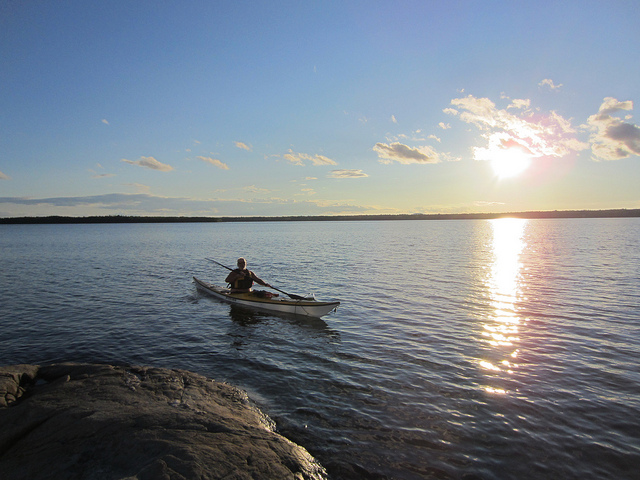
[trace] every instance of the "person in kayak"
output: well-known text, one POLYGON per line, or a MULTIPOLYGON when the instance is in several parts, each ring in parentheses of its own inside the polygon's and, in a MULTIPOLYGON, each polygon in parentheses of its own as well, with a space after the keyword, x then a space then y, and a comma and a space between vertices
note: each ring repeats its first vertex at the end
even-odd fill
POLYGON ((254 273, 246 268, 247 264, 246 260, 241 256, 237 261, 238 268, 232 271, 229 274, 225 280, 231 287, 231 293, 250 293, 254 281, 263 286, 271 288, 271 285, 265 282, 254 273))

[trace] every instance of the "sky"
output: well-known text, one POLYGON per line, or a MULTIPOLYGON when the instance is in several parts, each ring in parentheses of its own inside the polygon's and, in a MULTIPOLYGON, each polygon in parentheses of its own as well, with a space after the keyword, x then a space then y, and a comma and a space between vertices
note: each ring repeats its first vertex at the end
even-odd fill
POLYGON ((635 112, 640 96, 640 9, 636 0, 578 1, 232 1, 35 1, 0 0, 0 217, 57 215, 249 216, 404 214, 640 208, 640 128, 635 112))

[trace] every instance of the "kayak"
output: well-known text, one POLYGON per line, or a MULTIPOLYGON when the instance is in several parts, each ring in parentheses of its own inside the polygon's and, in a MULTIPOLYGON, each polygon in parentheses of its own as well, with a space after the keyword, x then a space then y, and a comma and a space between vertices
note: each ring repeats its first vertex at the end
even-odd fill
POLYGON ((220 300, 232 304, 263 310, 276 311, 276 312, 314 317, 321 317, 336 309, 341 303, 337 301, 333 302, 323 302, 317 301, 313 298, 306 298, 299 300, 280 298, 276 296, 269 298, 269 296, 259 296, 255 294, 258 292, 240 293, 230 293, 229 289, 210 284, 193 277, 197 287, 220 300))

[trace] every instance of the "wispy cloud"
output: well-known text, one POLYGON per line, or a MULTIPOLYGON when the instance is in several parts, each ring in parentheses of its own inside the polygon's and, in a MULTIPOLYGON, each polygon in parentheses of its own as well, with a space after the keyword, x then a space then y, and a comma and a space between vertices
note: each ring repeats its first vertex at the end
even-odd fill
POLYGON ((102 211, 108 214, 125 212, 130 215, 191 215, 214 216, 245 216, 249 215, 266 216, 299 215, 323 215, 364 213, 376 207, 350 204, 345 202, 331 202, 307 199, 301 200, 276 198, 260 199, 212 199, 204 200, 176 197, 164 197, 142 193, 132 194, 113 194, 79 197, 24 198, 16 197, 0 197, 0 204, 15 205, 25 205, 44 209, 49 215, 52 207, 57 214, 66 214, 69 208, 84 208, 85 212, 102 211))
POLYGON ((210 157, 198 156, 197 158, 218 168, 225 170, 229 170, 229 169, 228 165, 217 159, 211 158, 210 157))
POLYGON ((251 152, 252 150, 252 146, 250 145, 245 144, 244 142, 237 141, 235 142, 234 142, 236 147, 240 149, 243 149, 251 152))
MULTIPOLYGON (((616 160, 626 158, 633 155, 640 155, 640 128, 636 125, 612 115, 620 112, 631 111, 633 107, 633 101, 619 101, 612 97, 606 97, 600 107, 598 113, 589 117, 586 127, 593 132, 590 137, 592 154, 596 160, 616 160)), ((628 115, 625 120, 631 119, 628 115)))
POLYGON ((249 185, 251 186, 247 186, 243 187, 243 190, 249 192, 254 193, 258 193, 262 194, 271 193, 272 191, 268 189, 262 188, 260 188, 254 185, 249 185))
POLYGON ((300 166, 304 166, 306 161, 311 162, 313 166, 333 165, 337 165, 337 162, 325 156, 321 155, 311 155, 304 153, 300 153, 294 152, 290 149, 288 153, 282 157, 294 165, 300 166))
POLYGON ((341 169, 337 170, 332 170, 327 177, 332 178, 340 178, 338 179, 347 178, 359 178, 368 177, 368 175, 361 170, 349 169, 341 169))
POLYGON ((109 123, 106 119, 102 119, 101 122, 106 125, 109 125, 109 123))
POLYGON ((392 123, 397 124, 398 122, 395 116, 396 115, 391 115, 391 119, 392 123))
POLYGON ((390 143, 400 141, 405 141, 422 142, 426 141, 425 133, 421 128, 416 130, 409 133, 410 134, 401 133, 395 136, 387 136, 386 140, 390 143))
POLYGON ((10 180, 11 178, 7 175, 0 171, 0 180, 10 180))
POLYGON ((504 205, 504 202, 490 201, 484 201, 480 200, 473 202, 474 207, 475 206, 482 207, 499 206, 504 205))
POLYGON ((151 169, 165 172, 172 171, 173 167, 167 164, 164 164, 160 162, 153 157, 146 157, 142 156, 139 160, 135 161, 124 159, 122 161, 130 164, 135 165, 142 167, 151 169))
MULTIPOLYGON (((99 173, 95 170, 93 169, 89 169, 89 172, 92 173, 92 178, 96 179, 113 177, 116 175, 112 173, 99 173)), ((104 170, 104 168, 100 163, 96 163, 96 168, 100 170, 104 170)))
POLYGON ((129 184, 125 184, 125 186, 130 187, 132 187, 136 192, 141 193, 149 193, 151 189, 150 186, 138 183, 127 183, 129 184))
POLYGON ((77 197, 60 197, 38 198, 4 197, 0 197, 0 203, 9 204, 32 205, 49 205, 57 207, 66 207, 89 206, 115 208, 140 207, 143 202, 152 199, 158 199, 163 198, 144 194, 117 194, 112 194, 77 197))
POLYGON ((564 85, 562 84, 555 85, 552 79, 543 79, 538 85, 541 87, 547 87, 551 90, 557 90, 559 89, 564 85))
POLYGON ((378 155, 380 163, 389 164, 395 161, 404 164, 420 164, 437 163, 441 161, 435 150, 428 146, 424 146, 413 148, 399 142, 395 142, 390 144, 378 143, 372 148, 378 155))

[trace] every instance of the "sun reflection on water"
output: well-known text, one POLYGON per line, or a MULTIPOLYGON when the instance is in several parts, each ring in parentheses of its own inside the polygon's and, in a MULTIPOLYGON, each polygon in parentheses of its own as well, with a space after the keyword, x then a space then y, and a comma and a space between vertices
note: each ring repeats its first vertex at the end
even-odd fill
MULTIPOLYGON (((522 284, 520 256, 525 246, 523 236, 527 220, 523 219, 505 218, 490 221, 493 235, 492 247, 493 253, 493 260, 489 277, 487 282, 492 310, 490 318, 491 322, 485 324, 483 334, 491 348, 489 354, 493 360, 483 359, 479 363, 483 370, 494 378, 504 379, 504 374, 511 375, 518 366, 516 360, 518 356, 519 332, 521 320, 517 304, 522 292, 522 284)), ((507 394, 508 390, 502 387, 487 386, 484 391, 495 394, 507 394)))

